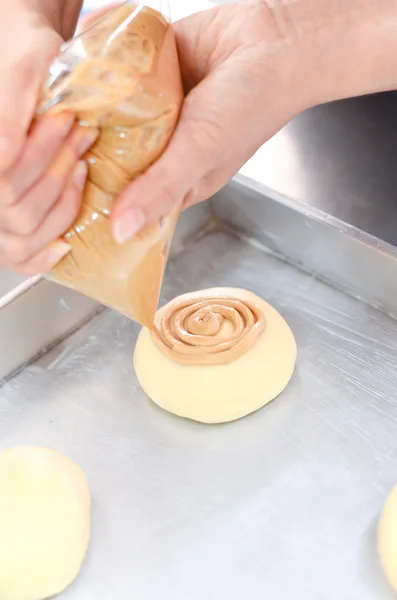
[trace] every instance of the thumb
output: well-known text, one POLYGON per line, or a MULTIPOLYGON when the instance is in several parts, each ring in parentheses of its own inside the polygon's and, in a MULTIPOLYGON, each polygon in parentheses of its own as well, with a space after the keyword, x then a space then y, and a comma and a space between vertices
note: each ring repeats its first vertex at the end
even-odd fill
POLYGON ((245 58, 235 55, 222 64, 189 93, 185 101, 178 125, 167 149, 157 162, 127 188, 121 195, 112 214, 112 224, 113 236, 118 243, 124 243, 147 224, 169 213, 174 206, 182 203, 187 195, 194 196, 201 182, 207 175, 221 167, 225 170, 229 164, 238 170, 249 156, 288 120, 280 101, 278 85, 271 85, 268 78, 256 74, 245 58))
POLYGON ((36 110, 42 87, 52 58, 56 55, 62 40, 56 32, 46 27, 40 31, 23 30, 15 35, 15 40, 10 47, 0 49, 0 171, 5 171, 13 165, 21 153, 26 137, 36 110))
POLYGON ((198 186, 204 176, 232 156, 233 148, 239 141, 237 126, 241 128, 243 99, 235 97, 235 71, 227 74, 227 70, 221 67, 190 92, 185 101, 177 127, 165 152, 148 170, 127 187, 118 200, 112 215, 112 227, 115 240, 122 244, 134 235, 148 223, 168 214, 176 204, 182 204, 184 197, 198 186))

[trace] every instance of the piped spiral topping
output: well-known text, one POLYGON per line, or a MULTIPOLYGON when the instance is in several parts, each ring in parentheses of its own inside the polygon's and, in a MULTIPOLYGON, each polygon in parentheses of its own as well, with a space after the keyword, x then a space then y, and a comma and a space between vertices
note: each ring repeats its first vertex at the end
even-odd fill
POLYGON ((159 327, 154 327, 151 331, 152 338, 157 347, 172 360, 182 364, 197 365, 216 365, 230 362, 240 357, 252 347, 265 328, 266 323, 263 311, 253 302, 227 296, 215 296, 213 297, 183 298, 172 301, 162 315, 159 327), (225 321, 229 322, 231 327, 225 327, 225 321))

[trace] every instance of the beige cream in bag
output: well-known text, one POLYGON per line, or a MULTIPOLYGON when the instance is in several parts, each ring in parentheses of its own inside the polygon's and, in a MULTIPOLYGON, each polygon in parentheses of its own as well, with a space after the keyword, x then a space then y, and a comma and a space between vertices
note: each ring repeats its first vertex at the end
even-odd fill
POLYGON ((160 221, 149 226, 124 245, 117 245, 111 236, 110 215, 114 203, 125 186, 149 167, 164 151, 173 133, 183 101, 183 93, 174 33, 167 19, 158 11, 146 6, 127 3, 112 12, 67 45, 53 64, 40 112, 53 114, 68 110, 75 113, 82 124, 99 127, 100 133, 98 140, 85 156, 89 168, 81 212, 70 230, 63 236, 73 249, 52 271, 51 278, 92 298, 120 312, 146 326, 152 326, 170 245, 178 215, 179 209, 160 221))

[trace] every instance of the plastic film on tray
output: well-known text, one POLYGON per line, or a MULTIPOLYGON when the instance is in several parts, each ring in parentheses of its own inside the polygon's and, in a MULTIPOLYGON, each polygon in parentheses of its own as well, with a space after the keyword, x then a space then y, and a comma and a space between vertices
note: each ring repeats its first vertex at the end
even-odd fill
POLYGON ((74 113, 82 126, 98 127, 100 132, 98 139, 84 157, 88 165, 88 177, 80 213, 72 227, 64 234, 64 239, 73 246, 71 252, 57 264, 49 275, 52 279, 120 312, 146 326, 152 326, 170 245, 180 208, 163 219, 150 225, 124 245, 117 245, 111 236, 110 217, 113 204, 126 185, 142 173, 159 158, 169 142, 177 122, 183 100, 182 84, 174 35, 164 3, 160 1, 137 5, 129 2, 107 14, 62 48, 61 53, 52 65, 38 114, 52 114, 68 111, 74 113))

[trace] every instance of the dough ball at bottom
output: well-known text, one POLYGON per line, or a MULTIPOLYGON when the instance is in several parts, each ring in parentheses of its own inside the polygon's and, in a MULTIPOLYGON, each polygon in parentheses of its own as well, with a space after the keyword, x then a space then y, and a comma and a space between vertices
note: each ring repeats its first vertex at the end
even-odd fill
POLYGON ((50 449, 30 447, 16 447, 0 452, 0 600, 40 600, 58 594, 73 582, 79 572, 88 547, 90 532, 90 492, 85 476, 79 467, 66 457, 50 449))
MULTIPOLYGON (((155 344, 148 330, 144 329, 140 332, 134 354, 134 363, 136 374, 140 384, 149 397, 162 408, 179 416, 206 423, 219 423, 232 421, 245 416, 259 409, 279 395, 287 385, 294 371, 297 351, 294 337, 286 322, 277 311, 262 299, 247 290, 232 288, 215 288, 181 296, 177 299, 195 299, 203 296, 208 297, 222 295, 253 302, 262 309, 266 320, 266 328, 254 344, 244 355, 229 363, 217 365, 190 365, 180 364, 165 355, 155 344)), ((158 311, 155 324, 159 326, 161 315, 168 305, 158 311)))
POLYGON ((389 582, 397 593, 397 484, 390 493, 386 501, 381 514, 378 525, 378 551, 382 567, 389 582))

